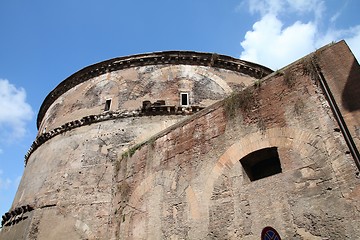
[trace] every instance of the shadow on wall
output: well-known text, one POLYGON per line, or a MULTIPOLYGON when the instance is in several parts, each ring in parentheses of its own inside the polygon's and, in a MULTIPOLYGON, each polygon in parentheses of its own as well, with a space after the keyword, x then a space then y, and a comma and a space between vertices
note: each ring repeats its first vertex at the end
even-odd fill
POLYGON ((356 59, 354 57, 354 61, 353 63, 346 83, 344 89, 342 93, 342 101, 344 108, 350 112, 353 112, 359 110, 360 110, 360 67, 356 59))

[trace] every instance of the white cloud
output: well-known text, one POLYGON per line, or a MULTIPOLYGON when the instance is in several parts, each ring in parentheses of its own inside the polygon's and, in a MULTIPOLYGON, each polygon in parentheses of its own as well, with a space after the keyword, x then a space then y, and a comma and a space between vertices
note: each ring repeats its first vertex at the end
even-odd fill
POLYGON ((345 37, 345 40, 348 44, 358 61, 360 60, 360 25, 357 26, 350 29, 349 30, 349 36, 345 37))
POLYGON ((347 29, 328 29, 326 33, 322 35, 317 39, 316 46, 319 47, 329 43, 333 41, 337 41, 343 39, 345 40, 353 53, 358 60, 360 59, 360 25, 356 25, 347 29))
POLYGON ((26 101, 26 91, 22 88, 17 88, 12 84, 8 80, 0 79, 0 128, 1 132, 0 137, 3 138, 11 139, 11 140, 20 138, 25 135, 26 129, 26 122, 32 119, 33 111, 30 105, 26 101))
MULTIPOLYGON (((320 26, 322 26, 321 19, 326 9, 324 0, 249 0, 249 9, 250 13, 260 13, 260 19, 253 24, 252 30, 247 31, 241 44, 243 50, 239 58, 258 63, 274 69, 280 68, 294 61, 324 45, 341 39, 345 39, 355 55, 359 60, 360 54, 360 25, 347 29, 335 29, 329 28, 324 31, 320 31, 320 26), (310 15, 311 20, 305 21, 295 21, 286 25, 286 22, 281 20, 281 16, 292 14, 296 17, 300 17, 305 14, 310 15)), ((341 11, 338 14, 328 21, 336 21, 341 11)))
POLYGON ((300 22, 296 22, 291 26, 284 28, 282 23, 275 15, 267 14, 259 21, 253 25, 253 30, 246 33, 245 38, 241 43, 244 50, 241 54, 240 58, 246 60, 258 63, 274 68, 278 68, 295 60, 301 57, 306 53, 311 52, 314 48, 314 41, 316 33, 316 26, 310 22, 305 24, 300 22))

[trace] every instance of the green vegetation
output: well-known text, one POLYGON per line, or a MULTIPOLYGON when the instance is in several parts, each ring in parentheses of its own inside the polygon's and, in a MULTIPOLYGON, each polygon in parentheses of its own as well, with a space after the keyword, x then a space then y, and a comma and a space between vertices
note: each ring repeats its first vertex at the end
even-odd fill
POLYGON ((293 71, 289 68, 285 69, 283 77, 284 77, 284 81, 286 85, 290 88, 294 86, 296 78, 296 77, 293 71))
POLYGON ((314 55, 314 53, 306 57, 302 60, 303 75, 307 75, 310 76, 311 79, 316 80, 318 79, 318 73, 316 67, 316 52, 314 55))
POLYGON ((257 79, 256 81, 255 79, 254 86, 256 88, 260 88, 261 86, 261 79, 257 79))
POLYGON ((156 138, 152 137, 144 144, 148 144, 151 148, 152 149, 154 149, 155 148, 155 144, 156 138))
POLYGON ((295 102, 294 107, 294 113, 299 116, 303 113, 305 107, 305 103, 301 100, 303 99, 299 99, 295 102))
POLYGON ((137 150, 141 148, 143 144, 138 144, 130 148, 121 155, 122 159, 132 157, 137 150))
POLYGON ((266 125, 264 120, 261 118, 259 118, 257 124, 257 126, 262 134, 264 133, 266 129, 266 125))
POLYGON ((140 149, 145 145, 149 145, 152 149, 156 146, 155 145, 156 138, 152 137, 150 139, 144 142, 137 144, 134 146, 130 148, 126 151, 122 153, 121 158, 121 159, 128 158, 132 157, 135 153, 135 152, 140 149))
POLYGON ((277 69, 274 73, 274 76, 281 76, 285 74, 281 71, 277 69))
POLYGON ((226 113, 229 117, 234 117, 237 110, 239 109, 245 112, 246 112, 250 111, 255 104, 255 98, 252 89, 247 88, 247 89, 237 93, 233 93, 228 97, 224 100, 224 105, 226 113))

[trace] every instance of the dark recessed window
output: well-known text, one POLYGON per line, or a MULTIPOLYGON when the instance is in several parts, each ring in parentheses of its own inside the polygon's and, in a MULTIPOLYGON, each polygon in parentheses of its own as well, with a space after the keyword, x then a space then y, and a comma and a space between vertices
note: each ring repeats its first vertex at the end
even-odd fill
POLYGON ((272 147, 270 148, 266 148, 258 150, 247 155, 240 160, 240 162, 250 180, 253 181, 271 176, 282 172, 280 160, 278 154, 277 147, 272 147))
POLYGON ((111 99, 107 99, 105 103, 104 111, 109 111, 111 106, 111 99))
POLYGON ((180 93, 181 105, 182 106, 188 106, 189 104, 189 94, 187 93, 180 93))

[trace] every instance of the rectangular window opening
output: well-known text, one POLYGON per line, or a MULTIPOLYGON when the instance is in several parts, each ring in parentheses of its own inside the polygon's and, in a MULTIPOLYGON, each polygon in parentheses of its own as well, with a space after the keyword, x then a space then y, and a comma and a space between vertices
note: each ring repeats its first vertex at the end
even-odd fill
POLYGON ((105 103, 104 111, 109 111, 111 106, 111 99, 107 99, 105 103))
POLYGON ((240 160, 240 162, 244 169, 250 181, 254 181, 274 175, 282 172, 282 170, 278 152, 276 147, 272 147, 270 148, 266 148, 255 151, 247 155, 240 160))
POLYGON ((181 106, 189 106, 189 94, 187 93, 180 93, 180 96, 181 106))

